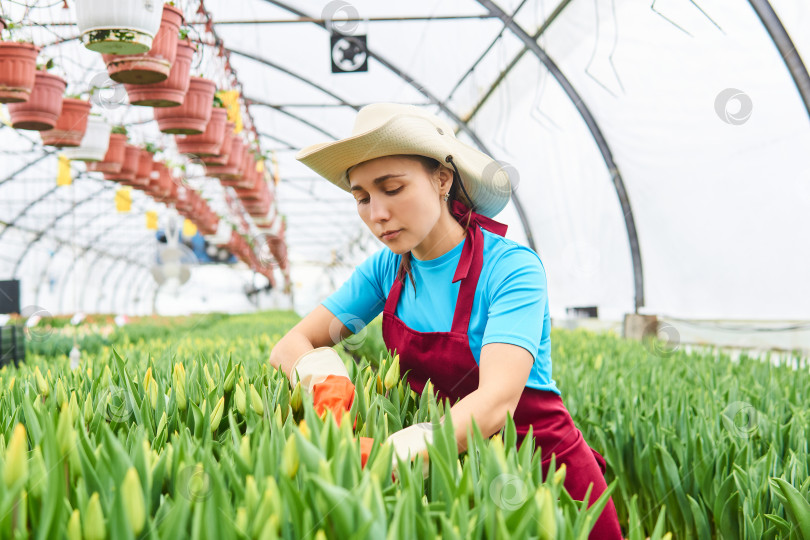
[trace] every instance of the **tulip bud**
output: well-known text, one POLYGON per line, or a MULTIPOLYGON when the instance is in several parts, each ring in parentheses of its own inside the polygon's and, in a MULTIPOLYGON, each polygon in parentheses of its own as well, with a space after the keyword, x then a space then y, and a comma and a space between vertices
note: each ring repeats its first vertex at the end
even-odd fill
POLYGON ((75 391, 71 391, 71 395, 69 401, 68 407, 71 414, 71 422, 74 424, 79 417, 80 410, 78 405, 75 391))
POLYGON ((106 536, 106 529, 104 517, 98 493, 94 492, 88 502, 85 513, 84 526, 84 538, 87 540, 104 540, 106 536))
POLYGON ((186 409, 187 405, 187 400, 185 390, 185 371, 181 363, 174 364, 173 375, 173 390, 175 393, 178 410, 182 411, 186 409))
POLYGON ((394 358, 392 364, 387 371, 384 381, 384 386, 387 390, 397 385, 399 381, 400 372, 399 359, 398 353, 394 358))
POLYGON ((298 426, 299 430, 304 438, 309 441, 310 439, 311 441, 311 433, 305 420, 301 420, 301 421, 298 426))
POLYGON ((244 500, 248 511, 252 516, 259 504, 259 496, 257 486, 254 477, 251 475, 247 475, 245 479, 245 491, 244 500))
POLYGON ((233 388, 237 370, 238 370, 238 365, 232 367, 232 368, 227 375, 223 384, 223 388, 225 392, 230 392, 233 388))
POLYGON ((264 412, 264 406, 261 398, 259 394, 252 383, 250 386, 250 393, 251 405, 254 411, 257 414, 261 416, 264 412))
POLYGON ((250 448, 250 439, 249 435, 243 436, 241 441, 239 450, 240 456, 245 463, 250 467, 252 467, 251 455, 250 448))
POLYGON ((37 445, 31 453, 30 466, 30 474, 28 483, 31 493, 36 497, 40 497, 47 483, 48 477, 48 471, 39 445, 37 445))
POLYGON ((236 513, 235 526, 237 532, 241 533, 241 536, 247 536, 247 527, 248 523, 247 518, 247 512, 245 507, 238 507, 236 513))
POLYGON ((553 477, 553 482, 555 486, 557 486, 563 483, 566 475, 566 464, 562 463, 554 474, 553 477))
POLYGON ((67 530, 67 534, 68 540, 82 540, 81 524, 80 519, 80 514, 78 509, 74 509, 68 522, 67 530))
POLYGON ((539 509, 539 538, 542 540, 552 540, 557 538, 557 526, 553 500, 551 492, 548 487, 542 485, 538 487, 535 495, 535 499, 539 509))
POLYGON ((236 405, 237 409, 242 416, 244 416, 246 412, 246 398, 245 393, 241 385, 236 385, 234 398, 236 405))
POLYGON ((104 368, 102 376, 102 380, 105 386, 112 386, 113 382, 112 381, 112 374, 109 365, 105 365, 104 368))
POLYGON ((153 368, 149 367, 146 372, 144 380, 144 390, 146 395, 148 396, 153 409, 155 409, 157 404, 158 390, 157 384, 152 374, 152 369, 153 368))
POLYGON ((300 411, 303 403, 302 391, 300 382, 297 382, 291 396, 290 402, 293 412, 297 412, 300 411))
POLYGON ((298 471, 299 463, 299 456, 296 447, 296 443, 295 436, 291 434, 288 438, 282 453, 280 469, 281 473, 292 479, 298 471))
POLYGON ((63 382, 61 377, 57 380, 56 387, 56 393, 57 403, 59 407, 62 407, 66 402, 68 398, 66 390, 63 382))
POLYGON ((35 368, 35 377, 39 393, 46 398, 49 394, 50 389, 48 384, 42 374, 38 365, 35 368))
POLYGON ((16 376, 12 376, 9 383, 8 388, 8 390, 9 392, 13 390, 16 378, 16 376))
POLYGON ((74 445, 75 433, 73 426, 70 420, 70 413, 66 404, 60 410, 56 434, 60 452, 63 455, 68 453, 74 445))
POLYGON ((212 432, 215 432, 219 426, 222 418, 224 407, 224 395, 218 401, 214 407, 210 417, 210 427, 212 432))
POLYGON ((142 531, 145 523, 145 504, 143 492, 140 480, 137 472, 134 467, 130 467, 125 476, 121 490, 126 514, 132 531, 136 536, 142 531))
POLYGON ((378 394, 383 394, 384 392, 384 387, 382 379, 379 373, 377 373, 376 376, 376 389, 378 394))
POLYGON ((10 442, 6 450, 5 459, 4 479, 6 487, 11 488, 18 480, 27 478, 28 469, 27 452, 28 444, 25 427, 19 422, 14 428, 10 442))

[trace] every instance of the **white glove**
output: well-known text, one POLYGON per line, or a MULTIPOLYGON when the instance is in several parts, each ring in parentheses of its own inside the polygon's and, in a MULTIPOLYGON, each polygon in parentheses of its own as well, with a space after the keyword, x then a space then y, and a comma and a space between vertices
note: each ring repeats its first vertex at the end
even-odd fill
POLYGON ((393 470, 397 470, 398 458, 404 461, 410 459, 414 459, 418 453, 422 453, 424 458, 423 463, 423 477, 427 477, 429 471, 428 462, 427 445, 433 443, 433 425, 428 422, 415 424, 392 434, 387 438, 387 441, 393 443, 394 451, 392 458, 393 470))
POLYGON ((348 372, 339 355, 331 347, 320 347, 306 353, 301 356, 291 368, 290 381, 294 388, 299 379, 303 390, 307 395, 311 395, 314 385, 321 383, 330 375, 335 375, 349 378, 348 372))

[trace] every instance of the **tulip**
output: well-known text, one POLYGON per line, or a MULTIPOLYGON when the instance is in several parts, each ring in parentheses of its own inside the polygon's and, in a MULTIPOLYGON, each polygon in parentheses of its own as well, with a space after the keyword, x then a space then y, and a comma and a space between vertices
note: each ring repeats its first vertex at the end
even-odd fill
POLYGON ((227 375, 224 382, 223 386, 224 392, 228 392, 232 391, 237 371, 238 371, 238 365, 232 368, 227 375))
POLYGON ((187 408, 187 400, 185 390, 185 381, 186 377, 184 368, 182 363, 175 363, 173 371, 173 390, 175 393, 178 410, 183 411, 187 408))
POLYGON ((387 390, 393 387, 398 384, 400 375, 399 356, 397 353, 394 358, 392 364, 387 371, 385 377, 384 382, 384 386, 387 390))
POLYGON ((537 503, 539 507, 539 538, 542 540, 554 540, 557 536, 557 526, 552 495, 549 488, 542 485, 538 487, 535 497, 537 503))
POLYGON ((67 403, 65 404, 60 411, 57 427, 56 435, 59 446, 60 452, 63 455, 67 454, 73 448, 76 434, 71 421, 67 403))
POLYGON ((236 385, 235 393, 234 397, 237 409, 242 416, 244 416, 246 411, 246 398, 245 393, 241 385, 236 385))
POLYGON ((224 407, 224 395, 216 404, 211 414, 210 419, 210 427, 212 432, 215 432, 219 426, 222 418, 224 407))
POLYGON ((74 509, 68 522, 67 530, 67 534, 68 540, 82 540, 81 524, 80 519, 80 514, 78 509, 74 509))
POLYGON ((254 411, 257 414, 261 416, 264 412, 264 406, 261 398, 259 394, 252 383, 250 386, 250 395, 251 405, 254 411))
POLYGON ((291 434, 288 438, 282 453, 280 469, 281 473, 292 479, 298 471, 299 463, 299 456, 296 447, 295 437, 291 434))
POLYGON ((50 390, 48 384, 42 374, 38 366, 35 366, 35 377, 39 393, 46 398, 49 394, 50 390))
POLYGON ((291 396, 290 404, 294 413, 300 411, 303 403, 302 391, 300 382, 296 383, 296 384, 291 396))
POLYGON ((27 449, 28 445, 25 427, 19 422, 14 428, 10 442, 6 450, 5 459, 4 480, 7 488, 11 488, 18 480, 26 478, 28 472, 27 449))
POLYGON ((100 502, 98 493, 94 492, 88 502, 85 513, 84 526, 84 538, 87 540, 104 540, 106 536, 106 529, 104 517, 100 502))
POLYGON ((136 536, 142 531, 145 523, 145 504, 143 492, 140 480, 137 472, 134 467, 130 467, 125 476, 121 490, 124 503, 124 508, 132 531, 136 536))
POLYGON ((240 456, 242 459, 248 466, 252 466, 251 454, 250 449, 250 438, 247 434, 242 437, 239 449, 240 456))
POLYGON ((146 372, 144 380, 144 390, 146 395, 148 396, 153 409, 155 409, 157 404, 157 399, 158 389, 157 384, 152 374, 152 369, 153 368, 149 367, 146 372))
POLYGON ((66 390, 63 382, 61 377, 57 380, 56 387, 56 393, 57 403, 60 408, 67 400, 68 399, 66 390))

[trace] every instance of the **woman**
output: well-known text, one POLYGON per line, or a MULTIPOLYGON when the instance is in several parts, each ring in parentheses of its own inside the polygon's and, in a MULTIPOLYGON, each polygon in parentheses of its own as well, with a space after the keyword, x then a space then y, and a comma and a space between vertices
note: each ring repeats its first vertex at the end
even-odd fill
MULTIPOLYGON (((416 107, 396 104, 374 104, 360 109, 350 138, 304 148, 296 158, 355 197, 360 218, 386 246, 360 265, 345 284, 295 326, 274 348, 269 361, 318 401, 332 399, 332 410, 348 409, 353 393, 345 367, 331 345, 357 331, 383 311, 383 337, 388 349, 399 354, 401 369, 413 390, 420 394, 429 378, 440 398, 450 398, 452 419, 460 452, 465 450, 467 434, 474 419, 484 437, 498 433, 511 413, 521 443, 531 425, 536 446, 541 449, 545 475, 553 452, 558 466, 566 463, 565 486, 574 499, 582 500, 592 482, 591 504, 606 488, 603 458, 588 446, 565 408, 551 373, 548 302, 544 267, 535 252, 503 237, 507 227, 489 218, 504 209, 511 195, 509 176, 494 160, 457 140, 450 125, 416 107), (335 399, 334 384, 345 387, 345 398, 335 399)), ((401 459, 425 450, 432 439, 432 426, 427 423, 408 427, 388 437, 401 459)), ((602 539, 622 538, 614 506, 609 500, 590 537, 602 539)))

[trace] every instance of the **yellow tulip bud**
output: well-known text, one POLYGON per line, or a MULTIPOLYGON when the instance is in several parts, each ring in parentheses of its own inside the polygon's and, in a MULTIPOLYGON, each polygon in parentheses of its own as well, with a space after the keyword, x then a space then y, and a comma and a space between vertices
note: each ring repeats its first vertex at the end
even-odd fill
POLYGON ((223 388, 226 393, 232 391, 234 384, 236 373, 238 369, 238 365, 232 367, 232 368, 227 375, 223 384, 223 388))
POLYGON ((88 393, 86 397, 83 409, 85 422, 88 425, 93 417, 93 405, 90 393, 88 393))
POLYGON ((297 382, 291 396, 290 404, 294 412, 300 411, 303 403, 302 391, 300 382, 297 382))
POLYGON ((48 384, 42 374, 38 365, 35 368, 35 377, 39 393, 46 398, 49 394, 50 389, 48 384))
POLYGON ((30 475, 28 483, 30 487, 31 493, 38 497, 42 494, 48 479, 48 473, 46 465, 39 446, 36 446, 31 453, 30 466, 30 475))
POLYGON ((67 530, 67 534, 68 540, 82 540, 81 524, 80 519, 80 514, 78 509, 74 509, 68 522, 67 530))
POLYGON ((68 398, 66 390, 63 382, 61 377, 57 380, 56 387, 56 393, 57 403, 59 407, 62 407, 66 402, 68 398))
POLYGON ((241 385, 236 385, 234 397, 237 409, 242 416, 244 416, 246 411, 246 398, 245 393, 241 385))
POLYGON ((399 381, 400 372, 399 359, 399 355, 395 355, 392 364, 387 371, 385 376, 384 385, 385 389, 389 389, 397 385, 399 381))
POLYGON ((75 437, 75 431, 72 424, 67 403, 60 410, 56 434, 61 454, 63 455, 68 453, 74 445, 75 437))
POLYGON ((554 474, 553 477, 553 482, 555 486, 563 483, 566 475, 566 464, 562 463, 554 474))
POLYGON ((79 417, 80 410, 78 405, 75 391, 71 391, 71 395, 69 401, 68 407, 71 414, 71 420, 73 424, 79 417))
POLYGON ((214 408, 211 414, 210 419, 210 427, 212 432, 215 432, 218 428, 220 424, 222 418, 224 407, 224 396, 219 399, 214 408))
POLYGON ((175 394, 178 410, 183 411, 187 408, 187 399, 185 389, 185 372, 182 364, 175 364, 173 372, 173 390, 175 394))
POLYGON ((87 540, 104 540, 106 536, 106 529, 103 511, 100 502, 98 493, 94 492, 88 502, 85 513, 84 524, 84 538, 87 540))
POLYGON ((247 509, 250 514, 253 515, 259 503, 259 496, 257 486, 254 477, 251 475, 247 475, 245 479, 245 493, 244 498, 247 509))
POLYGON ((27 478, 28 468, 27 452, 28 444, 25 427, 19 422, 14 428, 10 442, 6 450, 5 459, 4 480, 7 488, 11 488, 18 480, 27 478))
POLYGON ((152 369, 153 368, 149 367, 145 375, 144 382, 144 390, 149 399, 153 409, 155 409, 157 404, 158 390, 157 384, 152 374, 152 369))
POLYGON ((379 374, 380 373, 377 373, 376 378, 376 389, 378 394, 383 394, 384 392, 384 385, 382 379, 379 374))
POLYGON ((304 438, 308 440, 311 440, 311 433, 305 420, 301 420, 301 421, 298 426, 298 428, 304 438))
POLYGON ((539 538, 542 540, 552 540, 557 538, 557 525, 552 496, 550 489, 542 485, 538 487, 535 495, 535 499, 539 509, 539 538))
POLYGON ((254 411, 257 414, 261 416, 264 412, 264 407, 262 399, 259 394, 252 383, 250 386, 250 393, 251 405, 254 411))
POLYGON ((252 467, 251 453, 250 448, 250 438, 248 434, 242 437, 240 445, 239 452, 242 459, 248 466, 252 467))
POLYGON ((299 463, 299 456, 296 447, 296 440, 294 435, 290 435, 287 440, 284 448, 282 454, 280 469, 281 473, 292 479, 298 471, 299 463))
POLYGON ((247 513, 245 507, 238 507, 236 513, 235 526, 237 531, 240 532, 242 536, 247 536, 247 524, 248 526, 247 513))
POLYGON ((132 531, 136 536, 142 531, 145 523, 145 504, 143 492, 140 480, 137 472, 134 467, 130 467, 126 473, 122 487, 122 495, 125 511, 132 531))

